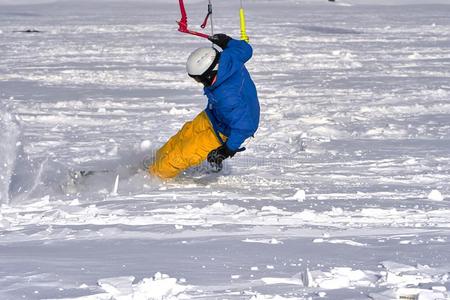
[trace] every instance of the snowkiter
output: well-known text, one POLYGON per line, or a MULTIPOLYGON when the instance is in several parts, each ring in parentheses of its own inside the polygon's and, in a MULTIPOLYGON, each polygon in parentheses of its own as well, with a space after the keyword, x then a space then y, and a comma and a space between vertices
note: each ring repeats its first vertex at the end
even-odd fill
POLYGON ((218 171, 222 169, 223 160, 231 158, 238 152, 246 150, 240 146, 248 138, 254 135, 258 127, 260 115, 259 103, 255 86, 244 64, 252 57, 252 48, 247 42, 233 39, 225 34, 215 34, 208 39, 224 50, 220 52, 213 47, 196 49, 188 58, 186 67, 188 75, 204 86, 204 93, 208 99, 207 107, 191 121, 186 123, 178 133, 170 138, 165 145, 157 151, 154 162, 149 168, 150 173, 164 179, 174 177, 191 166, 199 165, 206 159, 212 167, 218 171))

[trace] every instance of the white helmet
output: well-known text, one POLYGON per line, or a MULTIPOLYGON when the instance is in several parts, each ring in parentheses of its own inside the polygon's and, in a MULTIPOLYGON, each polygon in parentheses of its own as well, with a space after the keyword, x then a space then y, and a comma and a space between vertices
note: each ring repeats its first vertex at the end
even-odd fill
POLYGON ((189 57, 187 61, 186 66, 187 73, 197 81, 202 83, 206 86, 211 85, 214 78, 217 73, 218 67, 218 62, 220 57, 220 53, 215 48, 210 47, 206 48, 200 48, 194 51, 189 57))

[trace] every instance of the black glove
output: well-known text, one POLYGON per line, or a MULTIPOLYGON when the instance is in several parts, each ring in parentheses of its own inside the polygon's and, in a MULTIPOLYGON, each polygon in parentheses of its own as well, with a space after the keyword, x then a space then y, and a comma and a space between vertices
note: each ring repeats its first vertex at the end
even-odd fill
POLYGON ((236 151, 230 150, 225 144, 213 150, 208 154, 207 159, 208 163, 218 172, 222 170, 223 166, 222 162, 226 159, 232 157, 236 154, 236 151))
POLYGON ((221 48, 224 49, 227 47, 228 43, 232 38, 225 34, 219 33, 220 34, 215 34, 213 35, 208 37, 209 40, 221 48))

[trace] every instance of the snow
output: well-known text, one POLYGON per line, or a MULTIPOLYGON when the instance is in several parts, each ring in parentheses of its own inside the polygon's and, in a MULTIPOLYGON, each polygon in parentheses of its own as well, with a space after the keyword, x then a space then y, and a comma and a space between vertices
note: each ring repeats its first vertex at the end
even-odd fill
MULTIPOLYGON (((0 198, 0 298, 5 300, 28 299, 370 299, 450 299, 450 238, 450 209, 448 205, 450 175, 450 52, 450 5, 395 6, 407 1, 313 1, 245 1, 249 33, 255 52, 248 67, 256 83, 261 101, 261 126, 245 151, 227 162, 221 174, 208 174, 206 165, 189 170, 171 182, 151 178, 141 167, 167 139, 206 105, 201 88, 185 74, 184 62, 191 51, 206 42, 176 32, 177 4, 163 1, 49 1, 4 1, 0 4, 32 4, 0 8, 0 198), (73 178, 77 170, 97 170, 93 176, 73 178), (37 28, 41 33, 13 32, 37 28)), ((238 36, 237 2, 214 1, 216 30, 238 36)), ((193 27, 204 17, 206 1, 187 1, 193 27)))
POLYGON ((300 189, 301 190, 297 190, 293 196, 286 198, 289 199, 296 200, 300 202, 301 202, 305 201, 306 197, 306 193, 305 191, 300 189))
POLYGON ((443 201, 444 199, 443 195, 437 190, 433 190, 429 193, 428 198, 429 200, 436 201, 443 201))
POLYGON ((0 203, 9 204, 9 187, 14 170, 17 153, 17 147, 20 146, 19 138, 20 132, 19 126, 16 121, 13 117, 6 109, 6 107, 0 106, 4 110, 0 112, 0 130, 2 133, 2 139, 3 141, 0 146, 0 152, 2 153, 0 161, 0 166, 3 170, 0 176, 0 203))
POLYGON ((145 278, 137 284, 131 284, 136 279, 133 277, 123 277, 102 279, 98 281, 99 286, 115 299, 140 299, 144 300, 163 299, 179 299, 181 293, 185 291, 188 287, 177 284, 177 279, 171 278, 165 274, 157 273, 151 278, 145 278))

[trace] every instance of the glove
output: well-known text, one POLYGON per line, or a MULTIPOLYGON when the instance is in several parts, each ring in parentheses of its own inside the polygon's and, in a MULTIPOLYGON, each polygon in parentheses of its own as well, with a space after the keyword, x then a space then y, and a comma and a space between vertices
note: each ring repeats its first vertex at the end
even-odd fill
POLYGON ((209 40, 221 48, 224 49, 227 47, 228 43, 232 38, 225 34, 219 33, 220 34, 215 34, 213 35, 208 37, 209 40))
POLYGON ((217 172, 221 171, 223 167, 223 160, 232 157, 236 154, 236 151, 230 150, 225 144, 213 150, 208 154, 207 159, 208 162, 215 170, 217 172))

